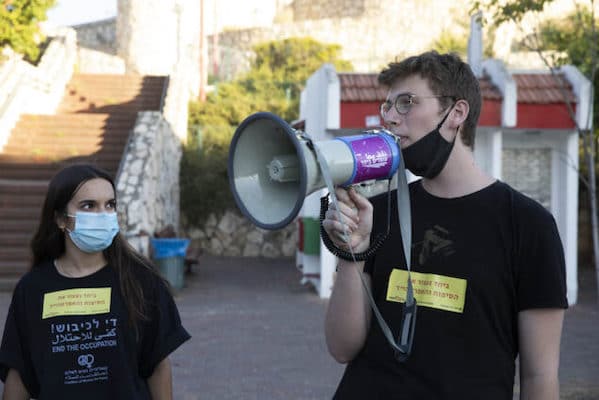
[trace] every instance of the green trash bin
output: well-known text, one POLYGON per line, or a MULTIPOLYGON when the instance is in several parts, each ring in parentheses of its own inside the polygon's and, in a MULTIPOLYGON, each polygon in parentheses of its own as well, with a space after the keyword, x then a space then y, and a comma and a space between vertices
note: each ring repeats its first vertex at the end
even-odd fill
POLYGON ((309 217, 305 217, 302 219, 303 225, 303 250, 304 254, 309 255, 320 255, 320 224, 318 218, 309 217))
POLYGON ((153 257, 162 275, 176 291, 183 288, 184 284, 185 256, 190 240, 178 238, 151 238, 150 240, 153 250, 153 257))

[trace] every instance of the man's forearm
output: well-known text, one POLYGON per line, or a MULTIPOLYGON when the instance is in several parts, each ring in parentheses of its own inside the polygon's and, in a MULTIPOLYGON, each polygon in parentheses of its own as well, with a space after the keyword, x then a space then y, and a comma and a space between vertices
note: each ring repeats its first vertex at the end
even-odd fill
MULTIPOLYGON (((325 335, 329 351, 338 362, 345 363, 349 362, 361 348, 365 340, 369 326, 370 310, 366 301, 359 271, 363 270, 363 262, 358 264, 358 270, 349 262, 340 260, 334 288, 328 305, 325 322, 325 335)), ((369 278, 366 274, 365 278, 369 286, 369 278)))

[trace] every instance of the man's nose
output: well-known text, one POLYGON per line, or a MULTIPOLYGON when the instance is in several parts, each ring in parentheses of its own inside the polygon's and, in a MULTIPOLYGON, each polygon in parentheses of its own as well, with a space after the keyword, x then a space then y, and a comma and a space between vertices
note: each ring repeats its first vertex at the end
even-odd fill
POLYGON ((396 127, 400 125, 402 119, 401 117, 394 108, 391 108, 383 117, 383 121, 385 126, 392 127, 396 127))

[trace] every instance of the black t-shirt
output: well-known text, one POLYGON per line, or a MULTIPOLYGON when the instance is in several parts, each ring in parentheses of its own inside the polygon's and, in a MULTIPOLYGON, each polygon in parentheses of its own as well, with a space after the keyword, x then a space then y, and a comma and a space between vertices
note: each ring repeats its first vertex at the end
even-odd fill
MULTIPOLYGON (((412 281, 418 308, 412 354, 405 364, 397 361, 374 316, 364 347, 347 368, 336 394, 336 399, 459 399, 512 400, 515 362, 518 352, 518 335, 517 316, 519 311, 534 308, 566 308, 565 264, 562 246, 554 219, 542 206, 499 181, 477 192, 463 197, 448 199, 435 197, 422 189, 421 180, 410 184, 412 215, 412 281)), ((372 259, 366 262, 365 271, 372 276, 373 296, 385 320, 397 338, 400 327, 407 277, 397 218, 397 203, 392 201, 391 235, 372 259)), ((387 195, 374 197, 374 225, 378 231, 387 228, 387 195)))
POLYGON ((119 286, 117 272, 108 265, 93 274, 82 278, 68 278, 59 274, 49 261, 27 273, 16 286, 8 314, 0 351, 0 378, 5 381, 9 368, 18 370, 25 387, 35 399, 150 399, 147 381, 156 365, 190 337, 182 325, 176 305, 165 284, 158 278, 140 269, 135 273, 142 285, 149 319, 139 324, 137 337, 129 322, 128 313, 119 286))

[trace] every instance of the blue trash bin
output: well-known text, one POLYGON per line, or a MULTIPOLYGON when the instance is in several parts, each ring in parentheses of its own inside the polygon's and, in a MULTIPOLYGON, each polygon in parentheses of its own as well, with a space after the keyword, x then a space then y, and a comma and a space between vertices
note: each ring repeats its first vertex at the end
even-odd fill
POLYGON ((150 240, 153 251, 153 258, 156 262, 162 275, 174 289, 178 290, 183 288, 184 282, 185 255, 190 242, 190 239, 174 238, 151 238, 150 240))

